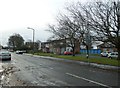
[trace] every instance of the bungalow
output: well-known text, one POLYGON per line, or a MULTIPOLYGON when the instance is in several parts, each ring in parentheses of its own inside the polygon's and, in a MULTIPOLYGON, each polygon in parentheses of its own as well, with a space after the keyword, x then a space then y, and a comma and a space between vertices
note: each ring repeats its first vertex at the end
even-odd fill
POLYGON ((64 42, 66 41, 63 40, 54 40, 50 41, 41 43, 41 48, 43 52, 47 52, 48 53, 49 52, 57 54, 63 54, 63 53, 65 50, 65 46, 66 46, 64 42))
MULTIPOLYGON (((59 40, 53 40, 46 42, 41 43, 41 48, 43 52, 49 52, 57 54, 63 54, 65 50, 66 51, 72 51, 72 47, 71 49, 70 45, 69 43, 68 45, 69 41, 68 39, 61 39, 59 40)), ((76 42, 75 53, 78 52, 79 52, 80 48, 80 46, 79 42, 76 42)))
POLYGON ((117 50, 113 44, 109 42, 105 42, 107 43, 103 43, 97 46, 98 49, 101 49, 102 53, 104 51, 107 51, 112 52, 117 51, 117 50))

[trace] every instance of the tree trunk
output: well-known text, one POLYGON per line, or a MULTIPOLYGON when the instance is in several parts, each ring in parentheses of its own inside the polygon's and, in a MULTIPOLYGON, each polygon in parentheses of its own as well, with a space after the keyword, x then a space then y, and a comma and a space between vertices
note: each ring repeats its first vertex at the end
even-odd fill
POLYGON ((118 58, 116 59, 120 60, 120 44, 119 46, 120 43, 116 45, 117 50, 118 54, 118 58))
POLYGON ((116 59, 120 60, 120 48, 118 51, 118 58, 116 59))
POLYGON ((75 56, 75 47, 72 47, 73 51, 73 56, 75 56))
POLYGON ((89 58, 89 49, 88 45, 86 45, 87 53, 86 57, 89 58))

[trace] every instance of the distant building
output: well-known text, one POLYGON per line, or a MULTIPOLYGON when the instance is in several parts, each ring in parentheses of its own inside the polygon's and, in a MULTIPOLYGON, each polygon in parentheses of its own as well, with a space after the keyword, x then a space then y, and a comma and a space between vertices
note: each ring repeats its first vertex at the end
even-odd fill
POLYGON ((116 46, 109 42, 105 42, 107 43, 103 43, 97 46, 98 49, 101 49, 101 51, 110 51, 111 52, 116 51, 118 50, 114 47, 116 46))
POLYGON ((100 54, 102 52, 100 51, 102 50, 92 47, 97 45, 93 44, 95 45, 91 45, 91 47, 87 50, 85 45, 81 44, 80 49, 80 53, 88 54, 86 53, 89 52, 89 54, 100 54))
MULTIPOLYGON (((29 50, 33 49, 33 42, 26 42, 25 44, 28 50, 29 48, 29 50)), ((37 50, 39 49, 39 44, 36 42, 34 42, 34 49, 37 50)))
MULTIPOLYGON (((41 43, 41 48, 43 52, 49 52, 57 54, 63 54, 65 50, 66 51, 72 51, 72 47, 70 47, 70 43, 68 39, 62 39, 58 40, 53 40, 46 42, 41 43)), ((76 43, 75 47, 76 45, 75 49, 75 53, 79 53, 80 51, 80 45, 78 41, 76 41, 75 45, 76 43)))
POLYGON ((49 52, 57 54, 63 54, 63 53, 66 49, 66 41, 64 40, 53 40, 46 42, 42 42, 41 44, 41 48, 43 52, 47 52, 48 53, 49 52))

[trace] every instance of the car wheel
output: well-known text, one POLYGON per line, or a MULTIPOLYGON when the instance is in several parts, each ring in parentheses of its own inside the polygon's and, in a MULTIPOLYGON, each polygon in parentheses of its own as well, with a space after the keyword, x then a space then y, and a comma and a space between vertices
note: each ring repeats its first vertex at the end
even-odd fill
POLYGON ((7 59, 11 61, 11 58, 7 59))

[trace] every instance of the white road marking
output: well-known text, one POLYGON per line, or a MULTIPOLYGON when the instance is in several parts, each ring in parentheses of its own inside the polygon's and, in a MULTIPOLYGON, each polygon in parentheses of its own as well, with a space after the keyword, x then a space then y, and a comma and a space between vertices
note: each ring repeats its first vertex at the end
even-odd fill
POLYGON ((70 73, 65 73, 68 75, 72 76, 76 78, 82 79, 89 82, 102 86, 110 88, 113 88, 109 86, 102 83, 91 80, 86 78, 75 75, 70 73))

